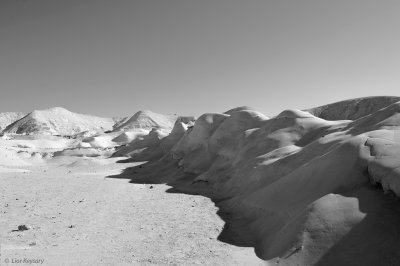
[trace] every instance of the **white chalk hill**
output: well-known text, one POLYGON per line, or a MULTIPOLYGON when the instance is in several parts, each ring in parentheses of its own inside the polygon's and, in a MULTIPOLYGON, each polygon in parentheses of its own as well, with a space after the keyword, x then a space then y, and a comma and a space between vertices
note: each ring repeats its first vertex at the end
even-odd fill
POLYGON ((56 107, 43 110, 36 110, 11 124, 4 129, 3 133, 28 134, 38 134, 61 135, 72 135, 86 131, 103 131, 112 130, 115 122, 110 118, 104 118, 88 115, 74 113, 60 107, 56 107))
POLYGON ((399 203, 400 193, 400 102, 398 97, 374 97, 349 100, 311 109, 307 112, 298 110, 285 110, 275 117, 269 118, 249 108, 236 108, 222 114, 208 113, 199 117, 191 127, 180 122, 176 124, 170 135, 163 138, 146 138, 147 142, 137 143, 128 148, 123 147, 117 152, 119 156, 126 155, 137 161, 151 161, 131 174, 133 181, 136 177, 141 182, 167 182, 180 190, 192 193, 209 195, 215 200, 222 211, 229 214, 228 224, 221 235, 231 235, 241 245, 254 247, 259 258, 283 265, 400 265, 400 207, 399 203))

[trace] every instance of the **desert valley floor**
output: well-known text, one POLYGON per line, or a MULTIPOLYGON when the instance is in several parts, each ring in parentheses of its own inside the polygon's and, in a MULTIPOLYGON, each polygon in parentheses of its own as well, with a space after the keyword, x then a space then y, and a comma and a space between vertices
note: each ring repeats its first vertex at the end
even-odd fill
POLYGON ((216 213, 217 209, 211 200, 206 197, 169 192, 171 187, 161 184, 131 184, 128 179, 110 178, 106 177, 120 173, 122 169, 133 164, 115 164, 119 158, 107 159, 77 157, 73 158, 64 157, 51 160, 46 163, 35 162, 35 165, 0 170, 0 195, 1 207, 0 232, 2 264, 7 257, 9 260, 18 258, 43 259, 45 265, 262 265, 260 259, 255 254, 253 248, 238 247, 216 240, 225 224, 216 213), (31 230, 17 231, 19 225, 27 225, 31 230))
POLYGON ((5 265, 29 264, 34 265, 300 265, 334 266, 400 265, 400 97, 383 96, 352 99, 304 110, 287 109, 275 116, 269 117, 249 107, 238 107, 222 113, 205 113, 199 117, 156 114, 150 111, 139 111, 129 118, 104 118, 78 114, 59 107, 28 113, 0 113, 0 225, 1 263, 5 265))

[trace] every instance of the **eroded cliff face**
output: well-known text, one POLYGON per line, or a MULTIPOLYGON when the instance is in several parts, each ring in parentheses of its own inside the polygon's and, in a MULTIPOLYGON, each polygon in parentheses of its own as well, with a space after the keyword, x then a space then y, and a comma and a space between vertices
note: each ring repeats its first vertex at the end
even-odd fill
POLYGON ((206 195, 217 201, 222 213, 228 213, 227 224, 224 234, 230 236, 232 243, 255 247, 258 256, 263 259, 278 262, 283 265, 392 265, 400 261, 400 232, 397 228, 400 221, 400 169, 400 102, 384 97, 352 100, 306 111, 286 110, 274 118, 269 118, 249 108, 234 109, 224 114, 205 114, 197 119, 193 126, 182 126, 184 122, 176 123, 170 135, 157 139, 139 147, 148 147, 141 158, 142 151, 136 151, 133 160, 151 160, 141 169, 137 169, 131 173, 132 180, 146 180, 150 182, 166 182, 183 191, 206 195))

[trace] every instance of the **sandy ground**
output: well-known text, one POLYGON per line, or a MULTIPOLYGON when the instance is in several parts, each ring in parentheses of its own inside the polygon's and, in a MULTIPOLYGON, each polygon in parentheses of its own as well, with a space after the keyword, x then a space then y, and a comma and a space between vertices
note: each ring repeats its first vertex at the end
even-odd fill
POLYGON ((91 159, 71 158, 51 159, 49 163, 23 167, 28 171, 18 170, 0 171, 0 219, 1 265, 78 265, 265 265, 266 263, 257 258, 252 248, 237 247, 218 241, 217 237, 223 229, 224 223, 216 213, 218 208, 206 197, 166 192, 170 187, 164 185, 132 184, 126 179, 115 179, 106 177, 117 174, 123 169, 134 164, 115 164, 116 159, 91 159), (19 225, 27 225, 29 230, 17 231, 19 225))

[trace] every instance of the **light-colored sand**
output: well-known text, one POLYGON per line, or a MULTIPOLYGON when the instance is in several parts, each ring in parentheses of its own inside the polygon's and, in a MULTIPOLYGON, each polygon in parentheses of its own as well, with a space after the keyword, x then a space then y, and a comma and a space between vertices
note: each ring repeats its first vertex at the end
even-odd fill
MULTIPOLYGON (((51 159, 38 161, 29 157, 23 158, 11 149, 1 154, 6 158, 20 159, 19 163, 24 162, 24 166, 12 164, 12 160, 0 160, 0 190, 0 237, 1 265, 15 265, 11 260, 22 258, 44 260, 43 265, 232 265, 266 265, 255 256, 253 248, 236 247, 217 240, 219 233, 223 230, 224 222, 216 215, 217 209, 210 200, 201 196, 195 196, 176 193, 167 193, 170 187, 165 185, 131 184, 128 179, 107 178, 107 176, 118 175, 123 169, 133 164, 116 164, 117 158, 108 159, 67 156, 58 156, 51 159), (19 225, 27 225, 30 229, 26 231, 16 231, 19 225)), ((1 150, 4 151, 7 145, 14 146, 18 141, 3 141, 1 150)), ((27 153, 34 151, 32 148, 25 148, 27 153)), ((38 153, 38 148, 33 148, 38 153)))

